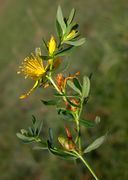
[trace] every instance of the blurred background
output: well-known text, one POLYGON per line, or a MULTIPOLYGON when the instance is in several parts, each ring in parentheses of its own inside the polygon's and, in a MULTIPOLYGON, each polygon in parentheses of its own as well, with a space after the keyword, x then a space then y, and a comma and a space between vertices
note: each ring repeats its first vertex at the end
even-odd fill
POLYGON ((23 144, 15 135, 22 128, 26 128, 30 123, 32 114, 44 122, 44 128, 43 133, 47 136, 47 131, 48 127, 52 127, 54 131, 55 140, 62 129, 64 133, 63 124, 57 116, 56 110, 52 107, 48 108, 41 104, 40 99, 44 97, 49 97, 52 91, 44 89, 42 94, 42 89, 38 89, 26 100, 20 101, 18 96, 25 92, 31 87, 33 82, 26 80, 17 74, 18 67, 26 56, 33 52, 35 47, 42 46, 42 37, 48 40, 55 30, 55 18, 58 5, 60 3, 64 13, 67 17, 73 6, 77 11, 76 16, 76 20, 80 25, 80 31, 82 35, 86 37, 86 44, 72 53, 68 58, 70 64, 67 72, 73 73, 79 70, 81 71, 81 75, 93 73, 91 88, 91 96, 85 111, 85 116, 90 119, 94 119, 95 115, 100 115, 102 122, 95 128, 89 130, 89 135, 87 135, 86 130, 82 128, 83 142, 91 142, 96 138, 104 134, 108 131, 109 135, 107 142, 94 152, 88 154, 86 158, 93 168, 100 179, 109 180, 127 180, 128 176, 128 111, 128 20, 128 0, 82 0, 76 1, 70 0, 21 0, 0 0, 0 90, 0 180, 50 180, 54 179, 59 180, 72 180, 89 180, 93 179, 89 172, 88 172, 79 161, 77 166, 72 162, 63 160, 50 154, 46 151, 34 151, 31 146, 23 144))

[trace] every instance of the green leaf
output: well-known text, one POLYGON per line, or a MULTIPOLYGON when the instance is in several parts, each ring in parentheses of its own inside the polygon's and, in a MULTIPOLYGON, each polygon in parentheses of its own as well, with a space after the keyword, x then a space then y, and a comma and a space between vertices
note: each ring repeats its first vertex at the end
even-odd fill
POLYGON ((32 137, 28 137, 20 133, 18 133, 16 134, 19 139, 20 139, 25 143, 30 143, 34 141, 35 139, 32 137))
POLYGON ((32 116, 32 123, 35 124, 36 122, 36 118, 33 114, 32 116))
POLYGON ((43 43, 47 51, 48 51, 48 47, 46 42, 43 38, 42 41, 43 39, 43 43))
POLYGON ((74 8, 73 8, 70 13, 67 23, 68 25, 72 23, 73 19, 74 19, 75 13, 76 12, 74 8))
POLYGON ((79 94, 81 95, 81 91, 79 90, 74 82, 75 81, 68 80, 67 83, 71 88, 79 94))
POLYGON ((66 28, 66 23, 65 25, 63 14, 60 6, 58 6, 57 15, 57 19, 62 29, 64 35, 66 28))
POLYGON ((52 128, 49 128, 49 134, 50 142, 53 143, 53 132, 52 128))
POLYGON ((34 136, 37 137, 38 137, 41 131, 43 123, 42 119, 41 121, 36 121, 36 122, 33 127, 34 132, 34 136))
POLYGON ((80 124, 86 127, 90 127, 90 128, 95 126, 96 125, 95 122, 88 120, 86 120, 80 119, 80 124))
POLYGON ((43 124, 43 121, 40 121, 38 124, 38 133, 35 135, 39 136, 41 132, 43 124))
POLYGON ((83 81, 82 93, 82 97, 85 98, 87 98, 89 96, 90 86, 90 81, 88 77, 86 76, 84 76, 83 81))
POLYGON ((54 95, 58 97, 62 97, 67 95, 63 94, 55 93, 54 95))
POLYGON ((96 149, 103 144, 106 139, 107 135, 103 135, 105 136, 100 136, 102 137, 98 138, 92 143, 84 150, 84 153, 87 153, 91 151, 96 149))
POLYGON ((80 91, 81 93, 82 91, 82 87, 78 79, 76 78, 73 79, 74 84, 80 91))
POLYGON ((81 39, 74 41, 66 41, 63 43, 69 44, 75 46, 80 46, 85 43, 85 38, 81 38, 81 39))
POLYGON ((34 128, 32 127, 28 127, 28 135, 30 136, 34 136, 34 128))
POLYGON ((49 148, 46 146, 36 146, 32 148, 35 150, 45 150, 49 148))
POLYGON ((57 34, 60 40, 61 40, 62 34, 62 30, 60 25, 58 21, 56 19, 56 28, 57 34))
POLYGON ((66 151, 63 150, 55 147, 52 147, 51 143, 48 141, 48 147, 49 151, 53 154, 61 157, 68 160, 72 160, 77 159, 77 157, 75 153, 66 151))
POLYGON ((66 120, 72 121, 73 120, 73 116, 70 110, 67 110, 63 108, 59 108, 58 110, 58 114, 63 116, 65 121, 66 120))
POLYGON ((57 101, 56 100, 52 100, 44 101, 46 100, 41 100, 41 102, 45 105, 56 105, 57 103, 57 101))
POLYGON ((70 46, 56 53, 55 56, 64 56, 68 53, 72 51, 71 50, 75 47, 74 46, 70 46))

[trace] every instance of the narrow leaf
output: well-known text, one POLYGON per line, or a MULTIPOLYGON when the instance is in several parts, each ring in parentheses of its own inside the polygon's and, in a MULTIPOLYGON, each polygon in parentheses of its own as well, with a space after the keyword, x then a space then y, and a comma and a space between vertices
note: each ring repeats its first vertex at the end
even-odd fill
POLYGON ((82 88, 80 83, 78 79, 76 78, 74 78, 73 81, 75 86, 82 92, 82 88))
POLYGON ((54 100, 52 100, 44 101, 46 100, 41 100, 41 102, 45 105, 56 105, 58 103, 54 100))
POLYGON ((49 148, 46 146, 36 146, 32 148, 35 150, 45 150, 49 148))
POLYGON ((32 123, 35 124, 36 122, 36 118, 33 114, 32 116, 32 123))
POLYGON ((107 135, 103 135, 105 136, 100 136, 102 137, 98 138, 84 150, 84 153, 87 153, 91 151, 96 149, 103 144, 106 139, 107 135))
POLYGON ((63 43, 69 44, 75 46, 80 46, 85 43, 85 38, 81 38, 81 39, 74 41, 66 41, 63 43))
POLYGON ((53 143, 53 133, 52 128, 49 128, 49 133, 50 143, 53 143))
POLYGON ((55 155, 59 156, 68 160, 70 160, 77 159, 76 154, 75 154, 72 152, 65 151, 61 149, 54 147, 53 148, 51 144, 48 140, 48 147, 49 151, 55 155))
POLYGON ((34 141, 34 138, 32 137, 28 137, 20 133, 18 133, 16 134, 19 139, 20 139, 25 143, 29 143, 34 141))
POLYGON ((48 51, 48 47, 46 42, 43 38, 43 43, 47 51, 48 51))
POLYGON ((69 80, 68 79, 67 83, 71 88, 79 94, 81 95, 81 91, 78 89, 74 83, 75 82, 73 82, 69 80))
POLYGON ((82 94, 83 98, 87 98, 89 94, 90 88, 90 81, 88 77, 86 76, 85 75, 83 79, 83 83, 82 94))
POLYGON ((75 14, 75 9, 74 8, 72 9, 67 22, 68 25, 71 24, 74 18, 75 14))
POLYGON ((74 46, 70 46, 56 53, 55 56, 64 56, 68 53, 72 51, 71 50, 75 47, 74 46))
POLYGON ((62 109, 64 108, 59 108, 58 110, 58 114, 63 116, 63 119, 66 120, 72 121, 73 119, 73 115, 72 115, 70 110, 62 109))
POLYGON ((43 124, 43 120, 42 122, 41 120, 38 126, 38 131, 37 136, 39 136, 41 132, 43 124))
POLYGON ((57 34, 60 40, 61 40, 62 34, 62 30, 60 25, 57 19, 56 21, 56 28, 57 34))
POLYGON ((62 7, 58 6, 57 15, 57 19, 62 29, 64 35, 66 29, 66 25, 64 21, 64 19, 61 8, 62 7))
POLYGON ((95 122, 88 120, 86 120, 80 119, 80 124, 86 127, 94 127, 96 125, 95 122))

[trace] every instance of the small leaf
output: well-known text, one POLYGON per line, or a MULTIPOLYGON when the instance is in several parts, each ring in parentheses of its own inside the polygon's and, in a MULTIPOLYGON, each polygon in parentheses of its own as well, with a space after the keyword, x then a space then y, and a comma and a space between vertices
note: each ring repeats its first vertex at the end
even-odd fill
POLYGON ((71 50, 75 47, 74 46, 70 46, 56 53, 55 56, 64 56, 68 53, 72 51, 71 50))
POLYGON ((72 9, 67 22, 68 25, 71 24, 74 18, 75 14, 75 9, 74 8, 72 9))
POLYGON ((41 100, 41 102, 45 105, 56 105, 58 103, 54 100, 52 100, 44 101, 46 100, 41 100))
POLYGON ((37 136, 39 136, 42 129, 43 123, 43 121, 40 121, 39 125, 38 123, 38 131, 37 136))
POLYGON ((49 151, 55 155, 59 156, 65 159, 70 160, 77 159, 76 154, 72 152, 65 151, 61 149, 54 147, 53 148, 51 144, 48 140, 48 147, 49 151))
POLYGON ((62 97, 67 95, 63 94, 55 93, 54 95, 58 97, 62 97))
POLYGON ((48 52, 48 48, 47 44, 43 38, 43 42, 46 49, 48 52))
POLYGON ((49 148, 46 146, 36 146, 32 148, 35 150, 45 150, 49 148))
POLYGON ((80 124, 86 127, 94 127, 95 126, 95 122, 88 120, 86 120, 80 119, 80 124))
POLYGON ((36 122, 36 118, 33 114, 32 116, 32 123, 35 124, 36 122))
POLYGON ((90 88, 90 81, 88 77, 86 76, 84 76, 83 81, 82 94, 83 99, 84 98, 87 98, 89 94, 90 88))
POLYGON ((73 79, 74 84, 80 91, 81 92, 82 92, 82 88, 80 83, 78 79, 76 78, 73 79))
POLYGON ((100 136, 102 137, 98 138, 92 143, 84 150, 84 153, 87 153, 91 151, 96 149, 103 144, 106 139, 107 135, 103 135, 105 136, 100 136))
POLYGON ((71 88, 79 94, 81 95, 81 91, 76 87, 75 83, 69 80, 68 79, 67 83, 71 88))
POLYGON ((18 133, 16 134, 19 139, 20 139, 25 143, 30 143, 34 141, 34 138, 32 137, 28 137, 20 133, 18 133))
POLYGON ((62 11, 60 6, 58 6, 57 15, 57 19, 62 29, 64 35, 66 28, 66 24, 65 24, 63 16, 62 11))
POLYGON ((57 34, 60 40, 61 40, 62 34, 62 30, 60 25, 58 21, 56 19, 56 28, 57 34))
POLYGON ((28 127, 28 135, 30 136, 34 136, 34 128, 32 127, 28 127))
POLYGON ((63 116, 64 120, 67 120, 72 121, 73 119, 73 115, 72 115, 70 110, 67 110, 63 108, 59 108, 58 110, 58 114, 63 116))
POLYGON ((69 44, 75 46, 80 46, 85 43, 85 38, 81 38, 81 39, 74 41, 66 41, 63 43, 69 44))
POLYGON ((52 128, 49 128, 49 133, 50 143, 53 143, 53 132, 52 128))

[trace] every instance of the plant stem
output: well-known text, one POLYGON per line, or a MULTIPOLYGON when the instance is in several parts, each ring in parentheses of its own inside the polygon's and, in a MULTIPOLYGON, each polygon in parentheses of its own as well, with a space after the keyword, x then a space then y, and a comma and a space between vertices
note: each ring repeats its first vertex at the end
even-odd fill
MULTIPOLYGON (((57 86, 53 80, 51 76, 46 77, 48 78, 54 87, 61 96, 62 94, 62 93, 57 86)), ((63 96, 64 101, 67 101, 65 96, 63 96)))
POLYGON ((98 178, 90 166, 84 158, 76 151, 75 152, 77 155, 85 165, 88 169, 95 179, 96 180, 100 180, 98 178))
POLYGON ((81 153, 81 136, 80 123, 80 118, 83 106, 83 100, 82 98, 80 108, 76 117, 76 123, 78 134, 76 139, 76 143, 78 140, 79 149, 81 153))

